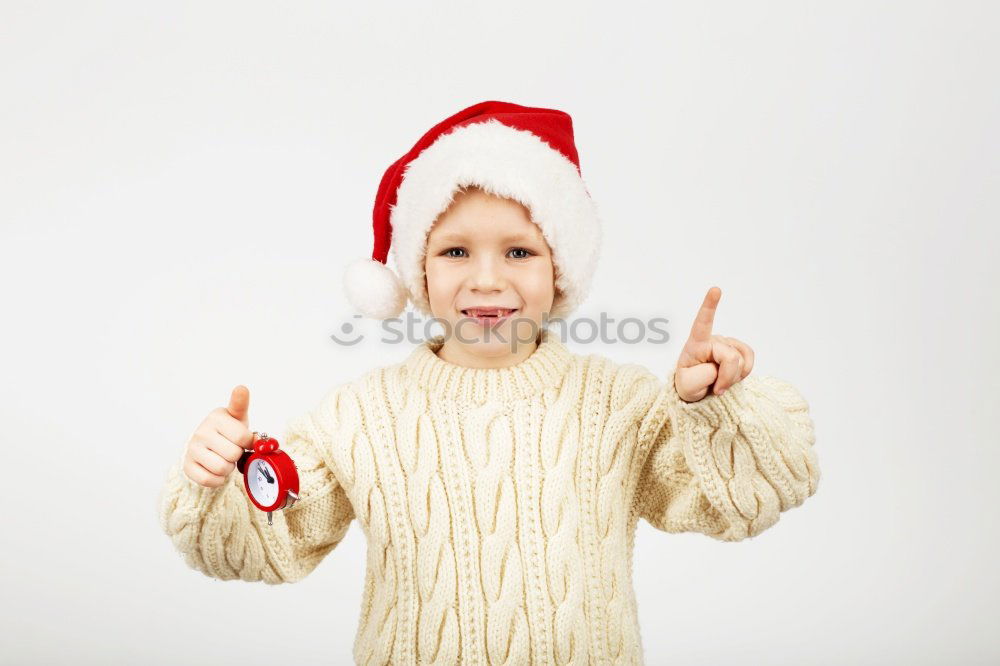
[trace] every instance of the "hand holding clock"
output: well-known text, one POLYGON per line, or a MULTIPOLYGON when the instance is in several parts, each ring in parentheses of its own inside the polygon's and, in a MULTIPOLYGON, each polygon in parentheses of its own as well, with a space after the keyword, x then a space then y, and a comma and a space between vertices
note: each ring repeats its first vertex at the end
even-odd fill
POLYGON ((183 462, 183 471, 188 478, 201 486, 213 488, 222 486, 233 471, 245 450, 253 448, 254 434, 249 429, 248 411, 249 401, 249 390, 242 384, 233 388, 228 406, 212 410, 195 430, 187 444, 183 462))

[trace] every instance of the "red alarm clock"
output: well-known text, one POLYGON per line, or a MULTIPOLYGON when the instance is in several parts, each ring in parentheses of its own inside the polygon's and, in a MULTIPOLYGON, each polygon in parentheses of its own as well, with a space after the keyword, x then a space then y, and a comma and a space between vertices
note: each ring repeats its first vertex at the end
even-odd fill
POLYGON ((268 514, 268 524, 272 526, 272 511, 291 507, 298 498, 299 482, 297 467, 289 455, 279 449, 278 441, 262 432, 259 439, 254 441, 252 450, 246 450, 237 463, 237 467, 244 478, 244 485, 248 495, 254 505, 268 514))

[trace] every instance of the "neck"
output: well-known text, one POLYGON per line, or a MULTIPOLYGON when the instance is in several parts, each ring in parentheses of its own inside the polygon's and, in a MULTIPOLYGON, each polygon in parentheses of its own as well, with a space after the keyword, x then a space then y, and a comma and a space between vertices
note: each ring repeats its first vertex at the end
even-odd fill
POLYGON ((513 351, 507 346, 498 355, 485 355, 477 353, 471 350, 468 345, 464 345, 453 338, 448 338, 437 352, 437 356, 443 360, 453 364, 469 368, 488 369, 506 368, 520 363, 528 358, 537 348, 537 340, 529 343, 518 343, 513 351))
POLYGON ((461 365, 446 359, 440 354, 445 342, 443 336, 431 339, 415 348, 405 364, 408 372, 416 384, 439 398, 455 400, 469 400, 480 403, 487 400, 515 400, 537 395, 547 389, 559 386, 574 357, 561 343, 557 337, 543 331, 535 345, 525 345, 522 352, 534 348, 524 360, 509 366, 493 368, 461 365))

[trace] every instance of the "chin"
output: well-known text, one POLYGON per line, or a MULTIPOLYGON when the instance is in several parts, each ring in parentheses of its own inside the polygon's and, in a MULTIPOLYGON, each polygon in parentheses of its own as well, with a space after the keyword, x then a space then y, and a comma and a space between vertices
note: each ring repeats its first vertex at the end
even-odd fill
POLYGON ((482 358, 498 359, 513 355, 510 343, 506 342, 490 341, 492 342, 480 342, 463 345, 470 353, 482 358))

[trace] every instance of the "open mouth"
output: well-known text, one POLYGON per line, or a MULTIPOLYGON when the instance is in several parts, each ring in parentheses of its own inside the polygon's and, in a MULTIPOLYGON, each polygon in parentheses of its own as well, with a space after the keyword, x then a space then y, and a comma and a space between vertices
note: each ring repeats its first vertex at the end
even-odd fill
POLYGON ((492 308, 479 307, 475 308, 470 308, 461 310, 462 314, 484 325, 493 325, 508 318, 518 311, 516 308, 492 308))

